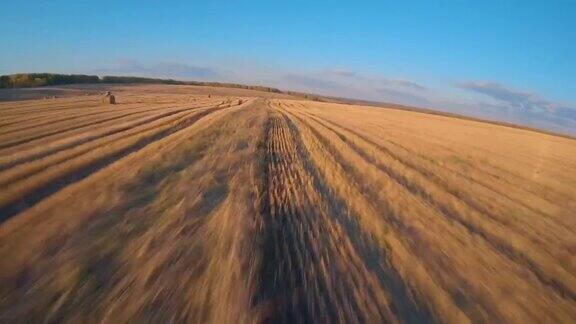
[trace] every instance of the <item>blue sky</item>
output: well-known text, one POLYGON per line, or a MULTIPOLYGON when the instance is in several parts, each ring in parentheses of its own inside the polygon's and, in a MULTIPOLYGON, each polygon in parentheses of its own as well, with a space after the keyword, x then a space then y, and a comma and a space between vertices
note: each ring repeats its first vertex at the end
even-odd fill
POLYGON ((50 72, 147 75, 152 76, 265 84, 284 88, 421 106, 576 133, 576 1, 216 1, 3 1, 0 5, 0 74, 23 72, 50 72))

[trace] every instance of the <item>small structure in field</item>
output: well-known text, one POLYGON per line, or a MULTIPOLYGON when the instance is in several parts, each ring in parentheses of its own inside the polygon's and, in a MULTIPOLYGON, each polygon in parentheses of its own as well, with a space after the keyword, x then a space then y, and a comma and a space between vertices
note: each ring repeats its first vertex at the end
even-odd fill
POLYGON ((107 91, 104 97, 104 103, 111 104, 116 104, 115 97, 116 96, 112 95, 110 91, 107 91))

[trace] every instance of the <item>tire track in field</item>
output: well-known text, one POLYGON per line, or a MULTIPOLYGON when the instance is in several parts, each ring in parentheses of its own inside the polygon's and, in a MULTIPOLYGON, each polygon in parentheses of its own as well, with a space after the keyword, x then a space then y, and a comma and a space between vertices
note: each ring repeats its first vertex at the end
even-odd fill
POLYGON ((39 109, 26 110, 14 112, 5 112, 5 116, 10 116, 7 118, 3 118, 2 121, 8 121, 12 118, 21 116, 23 117, 27 116, 31 114, 40 114, 44 117, 54 116, 58 114, 65 113, 71 110, 82 109, 92 109, 100 107, 104 107, 101 101, 91 101, 87 103, 83 102, 75 103, 44 103, 43 108, 39 109), (57 105, 56 108, 53 106, 57 105))
MULTIPOLYGON (((494 164, 488 163, 473 164, 469 161, 465 159, 460 163, 464 163, 467 167, 481 171, 483 176, 488 176, 496 183, 501 182, 510 187, 518 191, 518 193, 524 192, 532 195, 552 205, 557 205, 559 202, 548 197, 543 196, 531 189, 536 185, 540 190, 551 191, 558 197, 569 201, 570 196, 563 192, 556 190, 556 188, 543 186, 538 183, 532 182, 521 176, 494 164), (517 184, 507 178, 507 177, 515 178, 518 182, 517 184)), ((498 186, 489 186, 483 177, 476 178, 454 168, 443 166, 446 170, 488 190, 506 198, 515 203, 539 215, 546 217, 545 213, 534 208, 517 198, 510 197, 505 191, 498 186)), ((386 139, 387 142, 396 147, 400 148, 405 152, 416 156, 432 165, 436 165, 436 161, 397 142, 390 139, 386 139)), ((433 143, 445 151, 450 152, 455 155, 459 155, 457 151, 447 146, 437 143, 433 143)), ((380 125, 373 125, 379 129, 386 131, 384 127, 380 125)), ((323 118, 321 119, 327 122, 331 122, 323 118)), ((381 146, 383 144, 376 144, 381 146)))
MULTIPOLYGON (((352 186, 356 186, 359 193, 364 197, 364 201, 360 201, 358 208, 374 208, 379 211, 378 216, 383 218, 383 222, 390 227, 397 237, 401 245, 406 245, 405 252, 413 258, 412 262, 418 262, 419 259, 427 267, 429 266, 427 257, 437 257, 434 250, 427 251, 425 255, 419 253, 417 244, 414 244, 414 238, 419 236, 414 232, 412 225, 408 222, 390 206, 388 202, 382 201, 378 195, 373 193, 364 185, 365 179, 355 171, 351 165, 347 163, 343 164, 342 156, 336 152, 325 149, 325 154, 332 155, 331 163, 340 168, 343 172, 343 176, 352 186)), ((469 296, 458 292, 445 285, 445 283, 439 283, 438 288, 449 295, 450 299, 444 299, 444 303, 449 301, 449 305, 457 309, 455 312, 460 312, 465 314, 465 318, 472 319, 477 318, 478 312, 473 309, 467 309, 461 305, 474 305, 485 310, 489 309, 484 305, 478 305, 478 301, 474 300, 474 296, 469 296)), ((317 141, 321 147, 326 147, 325 142, 320 138, 308 127, 305 128, 310 130, 313 141, 317 141)), ((436 278, 432 276, 428 276, 429 281, 436 282, 436 278)), ((411 287, 416 290, 420 289, 420 285, 411 287)), ((405 264, 399 263, 398 267, 405 267, 405 264)), ((424 297, 428 292, 422 298, 435 298, 429 295, 424 297)), ((435 275, 432 268, 430 271, 435 275)))
MULTIPOLYGON (((48 154, 56 153, 62 151, 68 151, 61 154, 53 155, 49 156, 46 160, 37 161, 32 159, 28 160, 26 158, 18 159, 19 163, 27 163, 22 168, 6 170, 4 174, 0 173, 0 185, 7 186, 29 178, 49 168, 66 163, 84 155, 95 149, 109 145, 113 145, 120 141, 155 131, 160 132, 171 124, 185 119, 190 115, 195 113, 200 110, 208 107, 201 107, 192 109, 178 117, 167 120, 157 124, 139 129, 134 129, 135 127, 128 128, 125 134, 98 136, 94 139, 87 142, 76 142, 77 145, 62 148, 58 147, 51 150, 48 154)), ((43 152, 39 152, 40 158, 45 157, 43 152)), ((0 163, 0 172, 3 166, 0 163)))
POLYGON ((288 118, 276 112, 271 117, 266 144, 268 160, 264 174, 266 187, 262 208, 264 220, 264 250, 259 298, 268 305, 263 322, 283 321, 288 322, 367 322, 398 321, 411 323, 431 321, 430 313, 415 305, 404 283, 393 269, 383 267, 385 257, 380 249, 361 232, 343 202, 332 195, 309 160, 296 128, 288 118))
MULTIPOLYGON (((23 156, 6 163, 0 162, 0 171, 8 169, 16 165, 33 161, 70 148, 76 147, 80 145, 88 143, 128 130, 132 129, 145 124, 151 123, 157 120, 174 115, 187 111, 192 112, 207 107, 187 107, 189 108, 180 109, 163 113, 149 117, 145 117, 130 124, 122 127, 108 129, 100 133, 80 138, 77 140, 43 151, 23 156)), ((147 128, 146 128, 136 133, 126 135, 129 136, 135 135, 166 124, 172 122, 171 120, 156 126, 147 128)))
MULTIPOLYGON (((139 114, 143 114, 142 118, 145 117, 152 116, 156 113, 159 113, 165 110, 180 108, 193 105, 196 106, 201 104, 204 106, 214 105, 218 102, 222 103, 224 101, 213 101, 199 102, 175 105, 173 104, 170 105, 164 104, 153 105, 153 108, 149 108, 150 105, 139 105, 128 108, 110 110, 106 109, 99 112, 79 115, 68 116, 59 120, 56 125, 52 125, 51 129, 57 128, 67 130, 65 127, 70 127, 70 122, 76 119, 84 119, 77 122, 78 123, 84 123, 84 127, 89 127, 95 122, 103 120, 102 118, 115 117, 130 119, 129 116, 136 116, 136 118, 131 118, 132 121, 137 119, 139 114), (92 116, 96 117, 90 118, 87 123, 85 118, 92 116), (127 115, 118 115, 122 113, 132 113, 127 115)), ((41 134, 37 134, 39 138, 32 139, 34 140, 41 139, 45 137, 50 138, 53 134, 47 134, 45 129, 41 134)), ((31 126, 27 127, 28 130, 32 130, 38 126, 36 124, 31 126)), ((22 129, 17 132, 26 131, 26 129, 22 129)), ((22 134, 30 136, 29 132, 22 134)), ((83 130, 83 127, 78 129, 83 130)), ((89 132, 92 129, 88 129, 89 132)))
POLYGON ((159 108, 155 108, 151 109, 143 110, 138 111, 115 116, 103 119, 96 121, 89 122, 53 131, 35 136, 30 137, 18 140, 0 144, 0 149, 4 149, 13 147, 22 144, 31 142, 35 140, 70 131, 101 124, 111 121, 117 120, 126 117, 144 113, 157 110, 159 108))
MULTIPOLYGON (((98 106, 94 108, 99 110, 92 110, 87 113, 82 113, 82 110, 87 110, 85 107, 79 108, 79 112, 70 116, 63 116, 59 114, 55 114, 52 116, 40 116, 11 122, 10 124, 16 124, 27 123, 28 125, 21 127, 0 132, 0 135, 4 135, 23 131, 43 126, 64 122, 71 121, 85 117, 116 113, 136 110, 141 109, 146 107, 146 105, 140 105, 121 109, 115 108, 112 110, 98 106), (33 123, 28 123, 39 119, 43 122, 33 123)), ((166 106, 156 106, 157 110, 166 109, 166 106)))
POLYGON ((182 121, 170 128, 146 138, 141 139, 129 146, 101 157, 75 170, 72 170, 59 178, 43 184, 22 196, 19 200, 9 202, 5 205, 0 207, 0 223, 5 221, 31 207, 45 198, 55 193, 65 187, 81 180, 122 158, 147 146, 150 144, 191 126, 204 117, 216 111, 228 108, 232 105, 225 106, 221 106, 209 108, 182 121))
MULTIPOLYGON (((88 95, 78 94, 78 95, 46 99, 39 97, 15 101, 8 101, 0 102, 0 111, 5 110, 13 112, 25 111, 30 113, 34 108, 34 112, 50 111, 54 109, 63 109, 78 108, 72 106, 78 106, 85 107, 89 105, 102 105, 102 99, 104 91, 88 95)), ((124 102, 135 98, 139 99, 147 95, 144 94, 124 93, 122 90, 117 92, 122 98, 124 102)), ((149 97, 155 97, 149 95, 149 97)))
MULTIPOLYGON (((89 96, 80 95, 80 96, 65 97, 53 99, 32 98, 20 101, 4 102, 0 102, 0 112, 4 111, 13 115, 20 115, 32 113, 32 112, 36 114, 40 113, 73 109, 84 108, 95 108, 99 106, 104 106, 102 100, 103 95, 99 94, 94 94, 89 96)), ((122 103, 127 103, 131 104, 136 103, 143 103, 132 101, 135 97, 139 99, 143 97, 138 95, 121 93, 122 103)))
POLYGON ((49 122, 44 122, 37 124, 27 125, 26 128, 14 129, 0 133, 0 135, 22 131, 27 129, 55 123, 62 123, 71 120, 89 116, 95 116, 109 114, 116 114, 121 112, 138 111, 150 111, 166 109, 172 107, 182 106, 185 104, 206 104, 218 101, 213 99, 212 100, 188 102, 169 102, 165 103, 149 102, 137 102, 118 105, 112 107, 104 105, 99 102, 93 106, 73 106, 66 109, 66 112, 44 113, 27 112, 22 118, 12 116, 4 119, 9 123, 0 123, 0 127, 5 126, 22 123, 27 123, 37 120, 53 119, 49 122), (151 105, 153 108, 146 110, 141 109, 150 107, 151 105), (35 117, 29 118, 32 114, 35 117))
MULTIPOLYGON (((28 112, 30 113, 22 116, 23 117, 14 116, 10 116, 0 119, 0 127, 4 127, 22 123, 24 122, 28 123, 29 122, 33 122, 39 120, 43 120, 47 118, 58 118, 59 114, 58 113, 50 114, 42 114, 34 112, 28 112), (30 118, 29 116, 34 113, 34 117, 30 118)), ((95 106, 88 109, 94 109, 99 108, 99 106, 95 106)), ((74 107, 77 109, 86 109, 83 107, 74 107)), ((123 110, 127 110, 130 108, 122 109, 123 110)))
MULTIPOLYGON (((433 172, 427 170, 407 161, 399 155, 394 153, 391 149, 370 139, 356 131, 348 127, 333 122, 325 118, 306 112, 301 112, 307 116, 336 127, 339 127, 349 132, 376 147, 391 157, 395 160, 400 162, 410 168, 422 173, 430 174, 434 175, 433 172)), ((465 174, 456 170, 444 167, 448 171, 471 182, 507 199, 537 214, 545 216, 542 212, 536 210, 525 203, 511 197, 504 192, 498 190, 494 187, 490 187, 484 183, 465 174)), ((417 156, 421 159, 426 161, 431 164, 435 164, 433 160, 419 153, 414 151, 407 147, 394 141, 387 139, 386 141, 394 146, 399 147, 407 153, 412 155, 417 156)), ((482 170, 497 181, 502 181, 510 185, 514 185, 505 178, 493 174, 486 170, 482 170)), ((538 195, 524 187, 518 187, 530 194, 538 195)), ((463 162, 472 168, 477 168, 477 166, 472 165, 467 161, 463 162)), ((442 146, 442 148, 456 154, 452 149, 442 146)), ((379 125, 375 125, 380 129, 385 130, 385 128, 379 125)), ((512 176, 512 174, 506 171, 500 171, 512 176)), ((302 108, 306 109, 306 106, 299 104, 302 108)), ((448 185, 444 184, 445 188, 448 185)))
MULTIPOLYGON (((311 115, 304 113, 308 117, 317 121, 325 127, 337 133, 339 137, 344 136, 333 128, 338 127, 356 136, 374 147, 400 164, 424 177, 448 193, 456 197, 470 207, 478 212, 487 216, 493 221, 503 226, 509 226, 508 222, 502 219, 482 206, 482 204, 472 199, 451 186, 444 180, 433 172, 407 160, 394 152, 389 148, 377 143, 369 138, 350 128, 333 122, 321 117, 311 115)), ((518 200, 504 193, 494 189, 465 175, 449 169, 445 169, 455 175, 460 176, 485 189, 518 205, 541 217, 548 218, 550 216, 533 208, 525 203, 518 200)), ((553 219, 556 225, 563 226, 568 229, 568 225, 558 219, 553 219)))
MULTIPOLYGON (((500 238, 468 221, 447 205, 436 200, 417 185, 412 182, 386 165, 379 163, 369 156, 349 140, 342 134, 331 128, 325 125, 321 124, 335 134, 355 152, 367 162, 382 171, 407 191, 414 195, 441 214, 457 223, 465 228, 470 234, 479 236, 496 251, 500 252, 510 260, 516 263, 533 274, 538 281, 551 289, 560 296, 576 301, 576 293, 562 282, 558 280, 553 276, 547 275, 539 265, 523 252, 516 249, 500 238)), ((299 120, 308 127, 321 142, 326 146, 331 147, 332 145, 307 122, 300 118, 295 116, 299 120)), ((341 157, 336 160, 343 161, 345 160, 341 157)), ((332 150, 333 155, 339 154, 332 150)))
MULTIPOLYGON (((480 170, 487 174, 495 181, 501 181, 510 186, 536 196, 553 205, 558 203, 529 189, 537 184, 515 173, 493 164, 489 164, 494 170, 485 167, 483 164, 477 165, 470 164, 467 160, 462 161, 470 167, 480 170), (492 172, 500 172, 514 178, 527 185, 519 185, 512 182, 506 178, 492 172)), ((506 192, 501 190, 497 187, 490 187, 482 181, 484 179, 476 179, 454 169, 448 168, 446 169, 480 186, 507 198, 523 207, 541 215, 546 215, 519 200, 509 197, 506 192)), ((409 154, 415 155, 433 165, 435 164, 434 160, 401 144, 386 138, 386 142, 402 149, 409 154)), ((337 124, 325 118, 316 115, 312 115, 332 125, 336 125, 346 130, 367 141, 371 141, 366 137, 343 125, 337 124)), ((538 184, 541 190, 552 191, 558 196, 566 200, 570 200, 570 196, 565 193, 557 191, 555 187, 543 187, 538 184)), ((435 143, 445 150, 451 152, 457 156, 458 152, 444 145, 435 143)), ((308 108, 303 104, 297 102, 293 104, 306 109, 308 108)), ((376 128, 387 131, 383 126, 375 124, 376 128)), ((383 144, 373 143, 374 145, 385 149, 386 148, 383 144)), ((310 115, 307 111, 303 113, 310 115)))
MULTIPOLYGON (((469 199, 467 195, 458 192, 432 172, 416 165, 397 155, 392 150, 377 143, 347 127, 334 123, 323 118, 304 113, 304 115, 313 120, 332 132, 351 147, 356 152, 372 164, 378 164, 378 168, 382 169, 384 172, 393 178, 399 183, 403 183, 411 191, 426 195, 431 199, 432 198, 424 189, 413 183, 387 165, 379 163, 354 144, 353 140, 348 139, 343 133, 334 127, 338 127, 347 131, 373 146, 390 158, 409 170, 413 171, 431 182, 439 188, 463 202, 471 209, 477 212, 491 217, 493 221, 503 226, 508 226, 509 224, 492 213, 474 201, 469 199)), ((517 201, 506 195, 503 195, 484 185, 458 172, 446 169, 455 175, 463 177, 467 179, 473 183, 486 189, 513 202, 517 201)), ((525 205, 520 202, 516 202, 523 207, 525 205)), ((542 215, 540 212, 532 211, 538 214, 542 215)), ((410 153, 416 155, 417 153, 412 152, 410 153)))
MULTIPOLYGON (((118 107, 115 109, 109 109, 101 107, 100 111, 103 118, 101 119, 96 118, 94 119, 75 122, 74 126, 90 126, 93 122, 106 121, 106 118, 111 118, 127 116, 126 113, 140 113, 153 112, 159 110, 166 109, 168 106, 156 105, 153 106, 149 105, 141 104, 126 108, 122 107, 118 107)), ((43 119, 51 117, 54 118, 63 117, 57 121, 51 121, 54 123, 62 124, 59 130, 64 131, 68 131, 66 122, 77 118, 88 117, 93 114, 72 114, 69 113, 65 114, 57 114, 46 116, 37 117, 43 119)), ((40 134, 34 134, 38 137, 42 137, 52 135, 52 134, 45 135, 46 131, 40 134)), ((78 107, 74 107, 75 111, 70 113, 75 113, 84 108, 78 107)), ((19 123, 28 121, 28 119, 18 121, 19 123)), ((25 131, 27 129, 21 129, 13 132, 25 131)), ((26 136, 28 134, 25 133, 22 135, 26 136)), ((40 125, 35 125, 41 128, 40 125)), ((99 117, 101 116, 95 115, 99 117)))

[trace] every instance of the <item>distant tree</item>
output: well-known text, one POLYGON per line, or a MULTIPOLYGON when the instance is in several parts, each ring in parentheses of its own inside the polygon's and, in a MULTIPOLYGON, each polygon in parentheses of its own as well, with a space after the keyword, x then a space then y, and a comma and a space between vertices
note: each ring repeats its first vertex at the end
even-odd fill
POLYGON ((67 75, 61 74, 39 73, 32 73, 28 74, 17 74, 0 76, 0 88, 12 88, 35 87, 53 85, 58 85, 80 83, 96 83, 100 82, 99 77, 94 75, 67 75))
POLYGON ((0 88, 14 88, 35 87, 56 85, 75 84, 117 83, 156 84, 187 85, 221 87, 245 89, 275 93, 283 93, 320 101, 324 99, 318 96, 304 93, 289 91, 282 91, 276 88, 254 85, 245 85, 233 83, 187 81, 129 76, 104 76, 101 78, 95 75, 67 74, 41 73, 23 73, 21 74, 4 75, 0 76, 0 88))

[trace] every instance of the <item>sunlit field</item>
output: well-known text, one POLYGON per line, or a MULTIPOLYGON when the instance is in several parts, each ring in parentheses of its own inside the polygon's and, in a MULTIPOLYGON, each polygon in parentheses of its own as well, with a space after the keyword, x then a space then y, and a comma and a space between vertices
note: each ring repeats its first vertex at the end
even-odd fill
POLYGON ((469 322, 576 322, 576 140, 523 129, 451 117, 402 110, 318 102, 248 90, 177 86, 131 86, 114 88, 117 105, 104 104, 96 89, 59 98, 0 102, 0 322, 197 322, 228 323, 251 322, 327 322, 331 323, 422 322, 464 323, 469 322))

